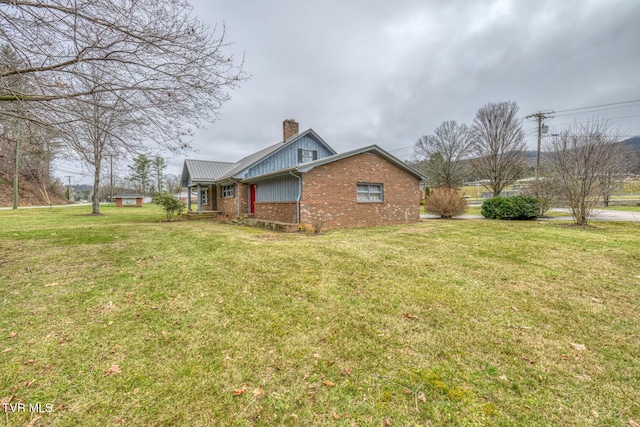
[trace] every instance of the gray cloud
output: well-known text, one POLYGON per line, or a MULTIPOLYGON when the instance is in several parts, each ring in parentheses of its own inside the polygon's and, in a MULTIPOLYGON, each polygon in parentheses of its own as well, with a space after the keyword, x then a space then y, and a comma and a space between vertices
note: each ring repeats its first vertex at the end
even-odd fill
MULTIPOLYGON (((226 36, 237 59, 245 54, 245 68, 253 77, 232 94, 232 100, 223 106, 218 121, 197 132, 192 145, 197 151, 187 157, 233 161, 281 139, 281 121, 294 117, 303 129, 312 127, 330 144, 339 151, 375 143, 406 159, 415 140, 447 119, 470 123, 477 109, 488 102, 512 100, 519 104, 522 117, 541 109, 565 109, 640 99, 640 57, 638 53, 640 2, 626 1, 455 1, 325 1, 319 2, 288 0, 232 2, 228 1, 194 0, 194 13, 201 21, 226 24, 226 36)), ((640 102, 636 106, 576 116, 558 117, 547 122, 551 125, 590 119, 640 115, 640 102)), ((615 120, 627 134, 640 134, 639 117, 615 120)), ((171 160, 172 172, 178 173, 184 157, 171 160)), ((533 122, 525 121, 524 129, 534 129, 533 122)), ((529 131, 531 145, 535 134, 529 131)))

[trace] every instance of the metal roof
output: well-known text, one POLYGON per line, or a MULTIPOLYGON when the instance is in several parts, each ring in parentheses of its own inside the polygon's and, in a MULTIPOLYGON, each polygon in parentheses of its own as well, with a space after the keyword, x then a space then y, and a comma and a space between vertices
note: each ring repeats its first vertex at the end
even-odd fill
POLYGON ((112 197, 114 198, 143 198, 145 197, 141 194, 135 193, 131 194, 117 194, 112 197))
POLYGON ((377 154, 394 164, 398 167, 413 175, 421 180, 425 180, 426 178, 423 174, 417 171, 396 157, 376 145, 368 146, 326 157, 310 162, 298 165, 295 169, 302 173, 307 172, 315 167, 335 161, 350 157, 359 154, 369 152, 377 154))
POLYGON ((309 129, 294 135, 289 138, 250 155, 240 160, 234 168, 225 175, 220 177, 220 179, 227 179, 235 177, 240 173, 272 154, 301 138, 307 135, 312 135, 317 141, 325 146, 330 151, 335 153, 335 150, 324 141, 313 129, 309 128, 309 129))
MULTIPOLYGON (((291 137, 287 140, 279 142, 246 157, 235 163, 186 159, 184 164, 182 176, 182 186, 186 187, 194 183, 209 184, 215 184, 238 177, 242 172, 303 136, 310 134, 334 153, 336 152, 310 128, 291 137)), ((371 145, 342 153, 336 154, 289 168, 279 170, 245 180, 246 182, 258 180, 267 177, 295 171, 302 173, 306 172, 318 166, 366 152, 370 152, 379 155, 395 165, 422 180, 427 179, 424 175, 409 166, 377 145, 371 145)))
POLYGON ((182 184, 185 188, 189 182, 193 183, 202 182, 214 182, 238 165, 237 163, 197 160, 187 159, 184 164, 182 176, 182 184))
POLYGON ((295 172, 304 173, 309 171, 315 167, 343 159, 356 155, 364 153, 374 153, 384 158, 395 165, 421 180, 426 180, 425 176, 402 161, 376 145, 368 146, 322 158, 317 160, 301 164, 291 167, 256 176, 243 180, 245 183, 253 182, 279 175, 288 174, 295 172))

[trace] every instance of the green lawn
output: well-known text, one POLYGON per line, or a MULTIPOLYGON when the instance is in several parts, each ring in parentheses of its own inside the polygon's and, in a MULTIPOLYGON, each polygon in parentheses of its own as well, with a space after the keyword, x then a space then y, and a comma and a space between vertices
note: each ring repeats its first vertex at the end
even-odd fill
POLYGON ((529 426, 627 426, 640 420, 640 224, 600 223, 587 229, 572 227, 569 223, 455 220, 431 220, 413 225, 333 231, 321 235, 287 234, 205 221, 165 223, 158 207, 146 206, 142 209, 105 207, 103 217, 84 216, 90 207, 0 212, 0 400, 26 404, 26 410, 1 414, 0 426, 25 426, 31 416, 48 426, 370 425, 529 426), (51 413, 30 414, 28 404, 51 404, 51 413))

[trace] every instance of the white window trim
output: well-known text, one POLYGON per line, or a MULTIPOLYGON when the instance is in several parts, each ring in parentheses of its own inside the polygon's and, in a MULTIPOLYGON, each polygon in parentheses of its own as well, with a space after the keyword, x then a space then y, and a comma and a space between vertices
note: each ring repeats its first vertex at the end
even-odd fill
POLYGON ((221 188, 221 198, 231 198, 235 196, 235 189, 233 184, 229 185, 222 185, 221 188))
POLYGON ((314 155, 314 150, 310 150, 302 149, 301 158, 302 156, 302 163, 305 163, 313 161, 314 155))
POLYGON ((362 203, 382 203, 384 200, 384 188, 382 183, 372 183, 358 182, 356 188, 356 196, 357 202, 362 203), (367 186, 366 191, 360 188, 366 186, 367 186), (379 195, 379 198, 374 197, 379 195))

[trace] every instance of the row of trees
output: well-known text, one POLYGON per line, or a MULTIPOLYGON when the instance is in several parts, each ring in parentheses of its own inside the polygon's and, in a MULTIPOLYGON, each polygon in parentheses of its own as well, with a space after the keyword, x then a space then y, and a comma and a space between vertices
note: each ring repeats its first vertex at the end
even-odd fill
POLYGON ((524 155, 525 145, 521 123, 517 116, 518 108, 515 102, 505 102, 501 103, 490 103, 479 109, 471 126, 453 121, 443 122, 432 134, 421 137, 416 143, 414 149, 416 159, 420 162, 432 188, 444 187, 455 188, 462 186, 466 177, 473 173, 479 180, 485 180, 487 188, 497 197, 508 186, 523 175, 527 167, 526 159, 524 155))
MULTIPOLYGON (((494 198, 499 196, 505 188, 524 176, 528 167, 525 155, 525 144, 521 121, 517 116, 518 108, 515 102, 489 103, 479 109, 471 126, 450 121, 442 123, 432 134, 421 137, 414 146, 415 156, 428 179, 428 187, 456 189, 462 186, 466 177, 472 175, 493 193, 494 198)), ((577 224, 586 225, 592 210, 598 201, 604 199, 606 203, 614 187, 625 171, 625 149, 618 137, 619 132, 604 121, 593 121, 586 124, 576 124, 548 140, 542 172, 543 178, 531 185, 530 194, 544 201, 541 205, 548 206, 549 202, 559 196, 565 201, 570 208, 577 224)))
MULTIPOLYGON (((191 130, 206 120, 213 120, 224 102, 229 99, 228 91, 247 78, 242 69, 243 65, 227 53, 224 28, 209 27, 192 16, 189 4, 183 0, 54 0, 44 2, 25 0, 0 0, 0 43, 6 53, 0 67, 0 121, 7 129, 19 129, 28 123, 46 131, 49 140, 63 145, 94 172, 94 189, 100 188, 102 164, 107 154, 124 156, 147 151, 149 142, 169 152, 178 152, 187 148, 191 130)), ((24 136, 19 131, 10 135, 16 148, 24 136)), ((93 213, 99 213, 98 197, 94 197, 93 213)))

